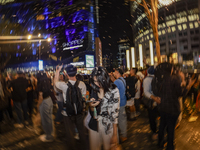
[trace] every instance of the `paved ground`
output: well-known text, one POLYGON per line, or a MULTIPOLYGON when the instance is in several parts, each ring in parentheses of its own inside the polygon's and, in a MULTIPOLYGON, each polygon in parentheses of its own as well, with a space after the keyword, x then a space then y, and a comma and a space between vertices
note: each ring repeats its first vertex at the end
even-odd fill
MULTIPOLYGON (((65 130, 63 124, 56 126, 57 132, 57 139, 52 143, 43 143, 39 140, 37 135, 33 132, 31 128, 15 129, 8 123, 2 125, 3 132, 0 136, 0 150, 16 150, 20 149, 35 150, 66 150, 67 145, 65 141, 65 130)), ((140 117, 135 121, 132 122, 128 121, 128 141, 122 144, 123 150, 157 150, 156 143, 151 140, 151 136, 149 128, 148 120, 146 111, 144 111, 140 117)), ((189 123, 187 119, 183 119, 180 127, 176 131, 176 150, 200 150, 200 118, 195 122, 189 123)), ((77 140, 77 144, 79 143, 77 140)))

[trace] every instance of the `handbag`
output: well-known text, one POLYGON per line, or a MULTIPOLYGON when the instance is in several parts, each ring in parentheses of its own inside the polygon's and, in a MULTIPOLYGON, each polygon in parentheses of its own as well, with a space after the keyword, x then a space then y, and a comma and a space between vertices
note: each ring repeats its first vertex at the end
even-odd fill
POLYGON ((128 91, 125 83, 121 78, 119 78, 123 83, 125 87, 126 91, 125 90, 125 95, 128 101, 129 100, 130 100, 132 96, 131 95, 128 91))
POLYGON ((153 100, 149 98, 147 98, 144 94, 141 100, 142 103, 146 108, 151 109, 152 109, 153 104, 153 100))

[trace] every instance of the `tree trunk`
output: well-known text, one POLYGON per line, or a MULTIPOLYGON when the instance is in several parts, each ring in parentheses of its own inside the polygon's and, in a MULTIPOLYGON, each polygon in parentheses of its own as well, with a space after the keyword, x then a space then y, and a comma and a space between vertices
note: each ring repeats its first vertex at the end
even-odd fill
POLYGON ((160 49, 159 37, 158 39, 158 29, 157 31, 153 31, 154 36, 156 45, 156 51, 158 63, 159 65, 161 62, 160 49))

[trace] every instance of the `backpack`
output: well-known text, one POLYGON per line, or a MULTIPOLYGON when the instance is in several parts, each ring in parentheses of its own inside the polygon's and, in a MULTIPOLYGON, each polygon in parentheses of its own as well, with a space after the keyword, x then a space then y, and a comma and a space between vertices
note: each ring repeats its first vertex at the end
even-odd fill
POLYGON ((154 95, 159 96, 161 96, 160 93, 166 78, 170 76, 170 73, 166 71, 165 67, 161 66, 163 65, 161 64, 157 66, 155 70, 154 77, 151 83, 152 90, 154 94, 154 95))
POLYGON ((130 96, 131 97, 135 97, 136 91, 135 84, 136 86, 137 81, 138 81, 136 77, 134 77, 134 80, 132 79, 133 77, 128 77, 126 81, 126 94, 127 92, 130 96))
POLYGON ((129 100, 131 99, 131 95, 127 89, 127 87, 124 81, 120 78, 119 78, 123 83, 125 87, 126 91, 125 89, 125 95, 128 101, 129 100))
POLYGON ((73 85, 69 82, 67 83, 68 87, 66 94, 66 103, 64 103, 64 107, 66 107, 66 112, 68 116, 72 116, 80 114, 83 112, 83 99, 81 91, 79 87, 78 86, 80 82, 80 81, 77 80, 75 84, 73 85))

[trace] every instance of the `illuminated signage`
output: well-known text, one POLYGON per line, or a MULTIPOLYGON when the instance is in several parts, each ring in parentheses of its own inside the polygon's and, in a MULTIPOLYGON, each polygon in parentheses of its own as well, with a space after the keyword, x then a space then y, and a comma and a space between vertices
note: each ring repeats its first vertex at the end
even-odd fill
POLYGON ((14 2, 14 0, 0 0, 0 4, 5 5, 3 4, 14 2))
POLYGON ((86 59, 86 67, 89 68, 93 68, 94 66, 94 56, 92 55, 85 55, 86 59))
POLYGON ((74 62, 69 64, 72 64, 70 65, 77 66, 83 66, 84 64, 84 62, 74 62))
POLYGON ((39 63, 38 68, 39 66, 39 70, 43 70, 43 60, 39 60, 38 63, 39 63))
POLYGON ((73 62, 78 62, 79 60, 79 56, 74 58, 73 57, 73 62))
POLYGON ((83 39, 77 39, 79 40, 70 41, 72 42, 64 43, 62 44, 63 48, 63 50, 66 50, 76 48, 83 47, 83 45, 82 45, 84 41, 83 39))

